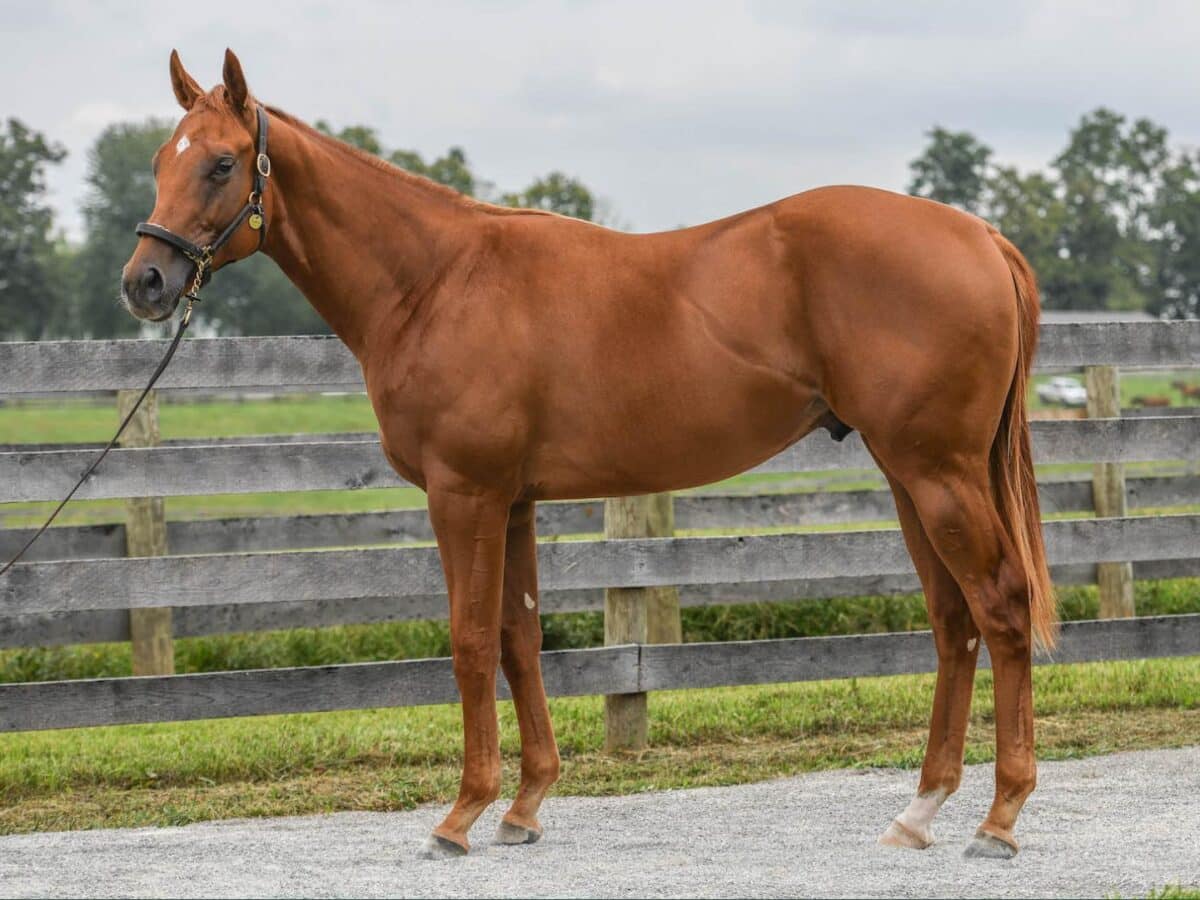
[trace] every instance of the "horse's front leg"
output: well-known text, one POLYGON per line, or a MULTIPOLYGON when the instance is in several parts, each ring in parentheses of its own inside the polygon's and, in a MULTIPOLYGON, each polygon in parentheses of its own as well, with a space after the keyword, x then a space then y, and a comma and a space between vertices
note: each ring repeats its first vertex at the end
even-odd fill
POLYGON ((538 592, 534 503, 522 502, 512 508, 508 527, 503 596, 501 664, 512 692, 521 736, 521 780, 515 799, 499 827, 497 841, 507 844, 534 843, 543 833, 536 814, 545 794, 558 777, 560 764, 541 674, 539 657, 542 641, 538 592))
POLYGON ((506 535, 510 501, 486 492, 467 489, 439 490, 431 488, 429 492, 430 517, 436 535, 449 593, 451 638, 454 672, 461 696, 464 726, 464 764, 459 796, 448 816, 433 832, 423 851, 429 857, 459 856, 469 851, 468 831, 477 818, 500 794, 501 772, 495 692, 500 649, 501 598, 506 535))

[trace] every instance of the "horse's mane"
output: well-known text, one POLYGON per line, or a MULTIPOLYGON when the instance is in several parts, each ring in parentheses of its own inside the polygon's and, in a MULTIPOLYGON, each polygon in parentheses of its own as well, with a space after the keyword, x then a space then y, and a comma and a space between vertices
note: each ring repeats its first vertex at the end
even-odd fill
POLYGON ((357 161, 408 183, 422 190, 471 208, 495 215, 556 215, 548 211, 537 209, 507 207, 472 198, 448 186, 402 168, 384 159, 321 131, 292 115, 276 107, 263 104, 269 113, 305 134, 309 138, 357 161))

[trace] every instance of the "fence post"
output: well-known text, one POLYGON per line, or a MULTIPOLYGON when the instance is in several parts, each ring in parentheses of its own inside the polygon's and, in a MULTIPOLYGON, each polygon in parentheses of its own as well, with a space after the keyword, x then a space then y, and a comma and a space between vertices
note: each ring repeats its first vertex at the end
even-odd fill
MULTIPOLYGON (((132 666, 134 675, 169 675, 175 672, 171 607, 130 609, 129 618, 132 647, 132 666)), ((128 557, 162 556, 168 553, 164 501, 162 497, 126 499, 126 551, 128 557)), ((151 391, 123 433, 120 444, 125 447, 150 447, 160 444, 156 391, 151 391)), ((136 400, 139 391, 123 391, 117 393, 118 415, 122 421, 136 400)))
MULTIPOLYGON (((682 641, 678 590, 674 587, 605 589, 605 645, 632 643, 677 643, 682 641)), ((673 536, 673 498, 668 492, 654 495, 607 499, 605 505, 605 538, 612 539, 673 536)), ((647 694, 643 693, 608 695, 605 699, 605 750, 640 750, 646 746, 648 729, 647 694)))
MULTIPOLYGON (((1132 564, 1128 562, 1097 563, 1097 578, 1099 593, 1101 618, 1116 618, 1131 617, 1135 615, 1132 572, 1132 564)), ((1093 471, 1093 504, 1096 515, 1103 517, 1118 517, 1127 515, 1126 481, 1124 465, 1119 463, 1095 463, 1093 471)), ((1120 414, 1119 370, 1113 366, 1094 366, 1084 368, 1087 393, 1087 411, 1089 418, 1118 418, 1120 414)))

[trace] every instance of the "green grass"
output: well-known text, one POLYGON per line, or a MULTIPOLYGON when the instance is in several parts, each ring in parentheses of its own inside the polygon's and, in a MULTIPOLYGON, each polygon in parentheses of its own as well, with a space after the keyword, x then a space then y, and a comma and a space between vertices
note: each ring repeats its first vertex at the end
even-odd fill
MULTIPOLYGON (((454 797, 462 748, 458 708, 441 707, 343 712, 3 735, 0 740, 0 832, 182 823, 220 817, 289 814, 346 809, 389 810, 454 797)), ((920 761, 933 687, 932 676, 906 676, 786 685, 656 693, 651 698, 650 749, 641 755, 603 755, 603 700, 596 697, 555 699, 550 704, 565 765, 558 793, 595 795, 747 782, 818 769, 852 766, 917 766, 920 761)), ((1034 672, 1041 759, 1067 758, 1151 746, 1181 746, 1200 742, 1200 658, 1041 667, 1034 672)), ((968 762, 987 762, 992 754, 991 673, 979 672, 966 755, 968 762)), ((511 704, 502 703, 500 717, 508 796, 515 784, 517 730, 511 704)))
MULTIPOLYGON (((176 641, 176 671, 186 673, 449 656, 450 648, 447 623, 418 621, 183 638, 176 641)), ((763 639, 921 630, 929 627, 921 594, 762 604, 741 604, 682 609, 683 638, 688 642, 763 639)), ((0 650, 0 683, 125 676, 131 674, 130 644, 123 643, 0 650)), ((1200 579, 1135 582, 1135 602, 1139 615, 1162 615, 1200 612, 1200 579)), ((544 616, 545 648, 551 650, 603 645, 603 620, 601 612, 544 616)), ((1093 585, 1060 589, 1061 612, 1065 620, 1091 619, 1098 615, 1098 591, 1093 585)))
MULTIPOLYGON (((378 430, 371 405, 365 395, 310 395, 296 394, 264 399, 194 401, 183 397, 179 401, 159 400, 160 431, 162 439, 206 438, 299 433, 333 433, 378 430)), ((74 443, 107 441, 118 423, 115 402, 90 400, 40 400, 6 404, 0 408, 0 443, 74 443)))

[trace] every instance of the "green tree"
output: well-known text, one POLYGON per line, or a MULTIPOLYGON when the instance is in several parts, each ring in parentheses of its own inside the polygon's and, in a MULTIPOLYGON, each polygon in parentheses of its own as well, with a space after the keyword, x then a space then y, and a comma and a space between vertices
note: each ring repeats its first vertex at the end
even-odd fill
POLYGON ((468 196, 475 196, 480 184, 471 170, 464 149, 455 146, 450 148, 444 155, 426 163, 418 152, 408 150, 396 150, 387 158, 394 164, 409 171, 450 187, 468 196))
POLYGON ((89 190, 83 205, 85 243, 78 260, 80 278, 77 296, 76 323, 80 335, 97 338, 137 334, 139 324, 117 302, 121 272, 136 244, 135 224, 149 216, 155 202, 156 189, 151 167, 152 155, 172 133, 173 127, 165 120, 149 119, 140 123, 118 123, 105 129, 89 152, 87 182, 89 190))
POLYGON ((63 281, 64 269, 58 264, 55 245, 50 234, 54 216, 45 199, 45 174, 48 166, 60 162, 65 156, 65 150, 11 117, 0 135, 0 335, 10 339, 33 339, 66 331, 63 323, 66 286, 63 281))
POLYGON ((1163 169, 1161 183, 1147 220, 1153 235, 1151 246, 1154 257, 1155 289, 1146 309, 1155 314, 1171 318, 1200 318, 1200 153, 1181 153, 1163 169))
POLYGON ((1075 309, 1141 309, 1147 307, 1155 280, 1151 248, 1149 216, 1169 156, 1166 130, 1142 118, 1130 124, 1124 116, 1102 107, 1085 115, 1070 133, 1066 149, 1052 162, 1066 209, 1062 242, 1064 255, 1073 262, 1052 295, 1053 306, 1075 309))
POLYGON ((221 269, 214 277, 210 289, 204 292, 204 302, 199 309, 205 321, 214 325, 221 335, 256 335, 329 334, 332 330, 273 260, 262 254, 254 255, 221 269))
POLYGON ((316 121, 314 127, 319 131, 374 155, 382 155, 383 149, 376 130, 367 126, 355 125, 345 127, 336 132, 327 121, 322 119, 316 121))
POLYGON ((1070 280, 1070 269, 1073 264, 1064 250, 1064 235, 1068 211, 1060 196, 1057 181, 1040 172, 1023 175, 1014 168, 1001 166, 994 170, 989 179, 985 206, 980 212, 1022 251, 1035 270, 1047 306, 1054 306, 1053 300, 1062 292, 1062 285, 1070 280))
POLYGON ((952 205, 973 213, 980 213, 988 185, 989 165, 992 154, 991 148, 983 144, 968 131, 955 132, 936 126, 926 134, 929 141, 923 153, 909 164, 912 176, 908 189, 909 193, 952 205))
POLYGON ((595 213, 595 200, 590 190, 579 180, 556 171, 536 180, 522 192, 503 194, 502 204, 510 206, 545 210, 576 218, 591 221, 595 213))

